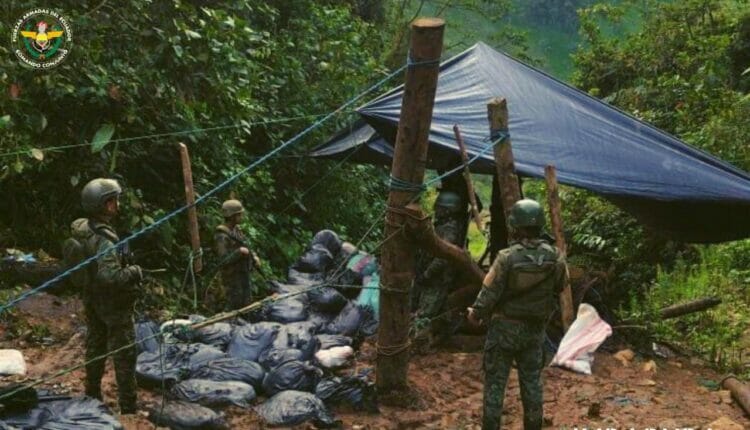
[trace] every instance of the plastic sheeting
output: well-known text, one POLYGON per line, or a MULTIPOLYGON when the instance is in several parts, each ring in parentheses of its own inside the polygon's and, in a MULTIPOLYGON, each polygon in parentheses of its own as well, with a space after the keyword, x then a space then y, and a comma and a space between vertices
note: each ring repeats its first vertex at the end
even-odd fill
POLYGON ((612 327, 600 318, 595 308, 589 304, 583 303, 579 307, 576 319, 563 338, 556 354, 552 361, 551 365, 564 367, 580 373, 590 375, 594 357, 593 354, 603 341, 612 334, 612 327))
POLYGON ((21 429, 35 429, 74 430, 84 429, 89 430, 119 430, 124 428, 114 417, 106 406, 98 400, 87 397, 81 397, 68 400, 59 400, 40 403, 37 407, 27 413, 18 416, 5 418, 0 424, 4 424, 21 429))
MULTIPOLYGON (((750 237, 750 175, 662 131, 500 52, 483 43, 479 43, 441 64, 429 139, 428 168, 451 167, 460 164, 452 127, 459 124, 470 157, 479 154, 488 144, 487 102, 494 97, 504 97, 508 100, 509 124, 517 173, 523 176, 543 178, 545 165, 555 164, 559 182, 592 191, 603 195, 648 225, 676 238, 700 243, 750 237)), ((312 152, 312 156, 343 158, 351 154, 353 161, 390 165, 400 112, 403 85, 357 109, 368 125, 360 124, 352 131, 341 134, 312 152)), ((494 173, 493 153, 491 149, 470 167, 476 173, 494 173)))

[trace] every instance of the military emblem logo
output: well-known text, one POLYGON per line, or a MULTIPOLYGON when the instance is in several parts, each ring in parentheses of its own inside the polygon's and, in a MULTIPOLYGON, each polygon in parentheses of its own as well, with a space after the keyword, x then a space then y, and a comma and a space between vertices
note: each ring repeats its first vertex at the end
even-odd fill
POLYGON ((16 23, 13 29, 11 39, 13 51, 23 64, 30 67, 44 69, 57 66, 68 56, 72 40, 72 32, 66 19, 55 11, 47 9, 35 9, 23 15, 16 23))

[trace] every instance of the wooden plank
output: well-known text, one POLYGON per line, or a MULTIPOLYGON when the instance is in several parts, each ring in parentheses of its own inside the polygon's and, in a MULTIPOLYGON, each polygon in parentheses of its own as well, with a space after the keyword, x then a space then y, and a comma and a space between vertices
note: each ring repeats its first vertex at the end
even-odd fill
POLYGON ((202 272, 202 261, 200 240, 197 216, 197 211, 195 205, 195 196, 190 158, 189 157, 188 148, 183 143, 179 143, 179 147, 182 166, 185 193, 187 205, 189 205, 188 214, 188 226, 192 249, 194 254, 193 269, 196 274, 202 272))
POLYGON ((478 209, 473 183, 469 166, 469 161, 467 151, 461 135, 460 130, 458 125, 454 125, 453 129, 456 140, 461 153, 462 161, 464 167, 463 174, 466 184, 473 217, 476 225, 480 233, 483 231, 483 224, 478 209))
MULTIPOLYGON (((547 196, 553 233, 556 241, 556 245, 563 255, 567 257, 567 247, 565 238, 563 232, 563 227, 561 209, 561 204, 559 196, 559 188, 556 176, 556 171, 554 165, 548 165, 545 169, 545 177, 547 185, 547 196)), ((566 276, 566 282, 559 299, 560 303, 562 324, 566 332, 575 319, 575 313, 569 276, 566 276)))
MULTIPOLYGON (((390 189, 387 205, 390 209, 386 216, 385 241, 382 247, 380 262, 383 289, 380 293, 380 314, 378 334, 376 381, 379 394, 408 391, 407 376, 409 357, 409 329, 410 325, 409 292, 414 276, 416 243, 408 237, 404 230, 407 215, 399 210, 415 199, 415 192, 401 189, 390 189)), ((411 24, 410 54, 412 63, 406 70, 405 84, 391 173, 392 177, 414 184, 423 184, 428 145, 428 139, 436 91, 445 22, 440 18, 419 18, 411 24)))

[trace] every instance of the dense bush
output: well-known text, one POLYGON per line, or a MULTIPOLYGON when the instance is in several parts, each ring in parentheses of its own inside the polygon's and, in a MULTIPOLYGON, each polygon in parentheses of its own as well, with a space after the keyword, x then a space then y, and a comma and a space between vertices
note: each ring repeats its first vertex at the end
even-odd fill
MULTIPOLYGON (((6 96, 0 98, 1 157, 0 162, 0 246, 40 247, 55 255, 71 221, 79 215, 79 190, 90 179, 99 176, 119 177, 127 188, 118 228, 122 232, 138 230, 185 202, 176 141, 186 142, 191 152, 195 184, 199 195, 314 122, 319 114, 328 113, 385 74, 378 61, 383 44, 380 30, 356 16, 347 2, 273 1, 202 2, 185 0, 151 2, 63 1, 54 6, 70 20, 73 30, 73 49, 67 61, 51 71, 23 69, 4 43, 0 47, 0 74, 6 96), (221 129, 123 142, 115 139, 229 125, 221 129), (83 146, 52 151, 43 149, 72 143, 83 146), (96 136, 111 135, 115 143, 104 137, 98 145, 88 144, 96 136)), ((345 112, 280 156, 243 177, 199 207, 203 244, 209 246, 221 201, 234 193, 248 208, 247 237, 263 258, 279 268, 287 264, 316 229, 330 227, 352 237, 362 234, 379 213, 378 208, 385 195, 379 173, 373 168, 343 164, 337 174, 328 176, 324 186, 302 193, 332 167, 332 162, 296 157, 353 118, 345 112)), ((187 252, 185 217, 180 217, 133 244, 147 265, 185 267, 187 252)), ((9 34, 11 24, 36 3, 25 1, 0 5, 0 33, 9 34)))

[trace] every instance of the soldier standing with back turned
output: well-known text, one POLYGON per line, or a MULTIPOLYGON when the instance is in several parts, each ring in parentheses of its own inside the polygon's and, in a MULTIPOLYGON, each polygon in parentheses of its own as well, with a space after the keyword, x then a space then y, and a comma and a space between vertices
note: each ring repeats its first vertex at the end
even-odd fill
POLYGON ((541 206, 535 200, 525 199, 516 203, 510 211, 509 224, 517 241, 499 253, 484 280, 482 288, 473 306, 468 309, 468 319, 475 323, 489 323, 483 361, 485 376, 484 389, 483 430, 496 430, 500 427, 505 389, 512 364, 516 361, 523 407, 525 430, 541 430, 543 417, 543 388, 541 380, 541 373, 543 366, 543 344, 546 322, 553 311, 558 296, 564 285, 566 273, 565 261, 558 249, 541 238, 544 216, 541 206))
POLYGON ((221 276, 226 298, 225 310, 235 310, 249 305, 252 301, 252 287, 250 281, 250 273, 253 267, 260 267, 260 262, 257 256, 248 249, 245 237, 239 227, 241 221, 244 214, 244 208, 238 200, 226 200, 222 205, 222 214, 224 218, 224 223, 217 226, 214 238, 215 248, 221 269, 221 276))
MULTIPOLYGON (((123 249, 113 246, 120 241, 114 230, 109 224, 119 211, 119 199, 122 189, 116 180, 99 178, 89 182, 82 190, 82 205, 90 218, 80 218, 73 223, 73 233, 80 241, 88 257, 101 253, 96 261, 83 270, 90 270, 91 282, 82 293, 87 322, 86 353, 87 362, 108 352, 133 343, 135 337, 133 317, 137 283, 142 280, 141 267, 134 265, 125 266, 123 249)), ((135 414, 137 396, 135 375, 136 349, 131 347, 114 354, 113 359, 118 390, 121 414, 135 414)), ((105 368, 105 359, 86 364, 85 394, 102 401, 101 381, 105 368)))

